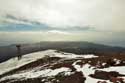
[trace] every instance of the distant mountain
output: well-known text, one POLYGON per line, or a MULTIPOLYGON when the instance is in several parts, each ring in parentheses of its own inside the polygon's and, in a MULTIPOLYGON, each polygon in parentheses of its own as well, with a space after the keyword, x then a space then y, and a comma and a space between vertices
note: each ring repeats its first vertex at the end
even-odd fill
MULTIPOLYGON (((101 54, 108 53, 106 54, 111 53, 121 53, 125 52, 125 48, 121 47, 108 46, 106 45, 98 44, 87 42, 39 42, 41 43, 27 44, 22 44, 21 47, 21 53, 22 55, 34 52, 45 50, 50 49, 54 49, 66 52, 74 53, 79 54, 101 54)), ((0 47, 0 62, 2 62, 9 59, 13 57, 16 57, 17 55, 17 50, 16 45, 11 45, 9 46, 4 46, 0 47)))

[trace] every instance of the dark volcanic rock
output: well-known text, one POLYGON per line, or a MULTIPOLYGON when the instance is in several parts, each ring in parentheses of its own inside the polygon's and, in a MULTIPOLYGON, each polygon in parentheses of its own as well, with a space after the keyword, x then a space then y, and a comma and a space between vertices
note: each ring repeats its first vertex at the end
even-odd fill
POLYGON ((85 78, 81 72, 76 72, 76 73, 66 78, 62 81, 59 83, 85 83, 86 78, 85 78))
POLYGON ((120 73, 113 71, 109 72, 97 70, 94 72, 96 73, 89 75, 94 78, 106 80, 110 80, 111 76, 112 77, 125 76, 125 75, 119 74, 120 73))

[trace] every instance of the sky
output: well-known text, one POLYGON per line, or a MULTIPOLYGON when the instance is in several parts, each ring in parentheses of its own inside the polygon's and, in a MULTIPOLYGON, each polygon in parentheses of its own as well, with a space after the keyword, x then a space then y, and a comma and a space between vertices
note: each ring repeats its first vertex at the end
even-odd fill
POLYGON ((0 45, 5 45, 17 43, 31 43, 43 41, 86 41, 105 44, 110 45, 120 46, 124 46, 125 48, 125 36, 124 38, 125 32, 125 5, 125 0, 0 0, 0 45))

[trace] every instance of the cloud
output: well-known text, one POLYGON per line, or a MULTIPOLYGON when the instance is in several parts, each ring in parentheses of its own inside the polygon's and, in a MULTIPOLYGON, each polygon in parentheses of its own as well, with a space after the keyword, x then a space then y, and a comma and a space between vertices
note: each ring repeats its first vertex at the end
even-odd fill
POLYGON ((95 32, 87 31, 83 33, 84 32, 78 32, 76 35, 76 31, 74 34, 74 32, 70 32, 70 34, 62 34, 65 32, 57 31, 50 31, 49 33, 42 31, 20 31, 16 32, 0 32, 0 45, 8 45, 18 43, 34 43, 42 41, 86 41, 99 43, 117 46, 125 46, 125 39, 121 37, 123 37, 124 32, 120 33, 122 32, 117 33, 105 32, 95 32))
POLYGON ((123 0, 0 0, 0 18, 2 18, 0 21, 2 23, 6 22, 15 23, 28 23, 28 24, 33 22, 45 24, 51 27, 62 28, 71 28, 76 26, 84 28, 84 27, 89 26, 95 27, 95 29, 105 31, 125 31, 125 11, 124 13, 125 7, 125 1, 123 0), (9 17, 6 15, 10 15, 9 17))
POLYGON ((57 34, 69 35, 71 33, 64 31, 55 30, 51 30, 46 32, 49 34, 51 33, 52 34, 59 35, 57 34))

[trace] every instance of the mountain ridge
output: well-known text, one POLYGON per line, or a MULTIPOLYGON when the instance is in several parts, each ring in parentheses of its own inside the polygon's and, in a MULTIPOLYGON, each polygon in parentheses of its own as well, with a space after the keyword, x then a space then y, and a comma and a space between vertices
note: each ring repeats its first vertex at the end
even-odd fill
MULTIPOLYGON (((90 53, 88 54, 92 53, 90 54, 100 53, 104 54, 105 53, 121 53, 125 52, 125 48, 121 47, 114 46, 110 46, 106 45, 93 43, 89 42, 74 42, 70 41, 72 42, 42 42, 30 44, 21 44, 22 48, 20 49, 22 49, 21 52, 22 55, 34 52, 41 51, 49 49, 53 49, 62 51, 67 52, 79 54, 87 54, 90 53)), ((17 51, 16 44, 12 44, 14 45, 4 46, 0 47, 0 62, 6 61, 7 60, 13 57, 16 57, 17 55, 17 51)))

